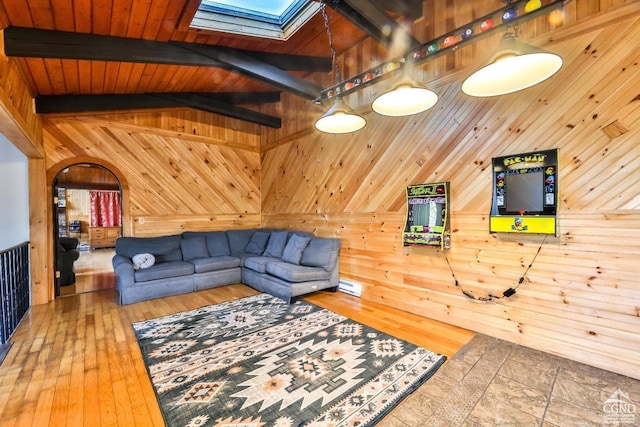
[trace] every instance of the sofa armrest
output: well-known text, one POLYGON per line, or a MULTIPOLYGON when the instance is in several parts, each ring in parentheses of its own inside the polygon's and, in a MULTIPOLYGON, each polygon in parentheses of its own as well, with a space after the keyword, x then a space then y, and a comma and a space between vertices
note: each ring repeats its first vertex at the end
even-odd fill
POLYGON ((114 269, 115 276, 117 277, 118 288, 127 287, 133 286, 134 282, 134 272, 133 263, 131 259, 122 255, 115 254, 112 260, 112 264, 114 269))

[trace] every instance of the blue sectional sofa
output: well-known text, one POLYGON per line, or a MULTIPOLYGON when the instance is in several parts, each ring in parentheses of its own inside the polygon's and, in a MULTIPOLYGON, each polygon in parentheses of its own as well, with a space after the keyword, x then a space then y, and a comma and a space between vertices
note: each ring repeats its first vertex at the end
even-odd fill
POLYGON ((185 232, 179 235, 142 238, 134 237, 121 237, 116 242, 116 250, 112 262, 117 281, 120 304, 128 304, 155 298, 186 293, 231 284, 242 283, 290 302, 299 296, 319 290, 328 289, 335 291, 338 285, 340 240, 332 238, 321 238, 303 232, 265 229, 244 229, 238 230, 199 232, 185 232))

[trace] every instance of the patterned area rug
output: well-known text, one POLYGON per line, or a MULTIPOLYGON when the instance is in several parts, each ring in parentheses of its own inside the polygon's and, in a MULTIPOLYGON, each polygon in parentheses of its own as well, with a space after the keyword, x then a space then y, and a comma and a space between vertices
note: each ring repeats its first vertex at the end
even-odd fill
POLYGON ((262 294, 133 324, 134 329, 166 423, 170 426, 250 426, 254 427, 325 426, 372 426, 405 397, 435 373, 446 357, 388 335, 325 309, 303 301, 290 305, 270 295, 262 294))

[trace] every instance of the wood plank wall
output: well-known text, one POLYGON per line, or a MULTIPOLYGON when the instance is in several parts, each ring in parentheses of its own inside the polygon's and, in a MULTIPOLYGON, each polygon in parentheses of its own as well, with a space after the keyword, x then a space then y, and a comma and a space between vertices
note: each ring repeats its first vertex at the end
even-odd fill
POLYGON ((257 126, 250 126, 222 118, 190 111, 148 113, 66 118, 45 118, 44 125, 47 170, 57 170, 71 158, 89 156, 118 165, 128 185, 129 208, 126 217, 130 218, 131 235, 146 236, 179 233, 185 230, 244 228, 260 225, 260 175, 259 132, 257 126))
MULTIPOLYGON (((640 291, 638 287, 640 244, 640 98, 639 94, 640 2, 575 0, 567 5, 564 26, 538 20, 522 27, 523 37, 562 55, 566 63, 558 76, 524 92, 493 99, 472 99, 460 94, 460 81, 476 64, 488 40, 443 57, 414 72, 420 81, 431 83, 440 95, 440 101, 430 112, 407 118, 382 118, 371 112, 368 103, 385 85, 372 86, 347 99, 368 118, 368 126, 354 135, 330 136, 309 130, 323 108, 287 95, 274 111, 283 113, 284 125, 280 130, 263 129, 235 121, 187 112, 139 113, 106 116, 52 117, 43 120, 47 171, 76 157, 95 157, 118 166, 127 181, 132 235, 145 236, 173 233, 188 229, 219 229, 260 225, 301 229, 342 239, 341 275, 364 284, 362 297, 638 378, 640 370, 640 291), (559 237, 489 235, 488 217, 491 194, 491 157, 548 148, 561 149, 559 237), (452 250, 446 251, 404 248, 399 239, 405 216, 404 189, 407 184, 450 180, 452 186, 452 250), (516 286, 541 247, 540 252, 514 297, 491 304, 476 303, 463 295, 453 276, 463 288, 481 297, 516 286)), ((449 0, 445 2, 425 2, 425 15, 446 18, 415 23, 427 40, 501 7, 502 2, 449 0)), ((386 59, 374 43, 364 42, 345 55, 345 77, 386 59)), ((329 85, 331 76, 311 76, 317 81, 329 85)))
MULTIPOLYGON (((302 229, 342 239, 341 276, 364 284, 362 297, 634 377, 640 378, 640 214, 640 12, 639 3, 577 1, 566 6, 565 24, 557 27, 539 20, 522 27, 523 38, 562 55, 565 61, 562 71, 551 80, 526 91, 493 99, 473 99, 460 93, 460 81, 477 66, 481 46, 464 49, 415 71, 420 81, 431 84, 441 97, 432 111, 407 118, 385 118, 374 114, 367 105, 382 88, 373 86, 349 97, 348 102, 366 116, 368 126, 358 133, 334 136, 309 131, 319 109, 300 109, 297 99, 284 98, 294 119, 285 121, 286 129, 265 131, 262 189, 263 226, 302 229), (490 234, 487 228, 491 197, 491 157, 550 148, 560 149, 560 235, 555 237, 490 234), (404 190, 408 184, 451 181, 452 250, 445 251, 402 247, 401 234, 405 219, 404 190), (463 296, 461 287, 477 296, 498 295, 510 287, 517 287, 517 295, 487 305, 463 296)), ((484 2, 449 1, 446 8, 431 11, 427 16, 446 16, 445 24, 424 29, 426 35, 440 35, 485 13, 484 2)), ((349 55, 380 61, 377 50, 365 44, 341 59, 350 65, 349 55)))

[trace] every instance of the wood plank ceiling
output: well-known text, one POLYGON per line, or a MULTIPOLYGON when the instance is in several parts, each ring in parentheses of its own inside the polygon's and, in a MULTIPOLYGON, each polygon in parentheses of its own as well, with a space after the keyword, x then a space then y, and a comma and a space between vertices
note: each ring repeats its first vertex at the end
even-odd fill
MULTIPOLYGON (((70 113, 150 108, 190 107, 277 128, 282 124, 280 118, 258 112, 259 104, 278 102, 280 92, 285 91, 310 100, 317 98, 322 88, 304 79, 312 72, 332 72, 331 56, 322 15, 318 13, 287 41, 282 41, 190 28, 189 24, 201 0, 98 0, 84 1, 56 0, 46 1, 0 0, 0 21, 3 31, 4 55, 17 58, 26 77, 39 113, 70 113)), ((399 22, 422 17, 422 2, 417 0, 390 2, 379 0, 327 0, 330 27, 335 48, 339 54, 367 37, 371 37, 388 47, 391 43, 388 37, 390 27, 407 32, 399 22)), ((413 45, 421 43, 410 34, 406 34, 413 45)))

